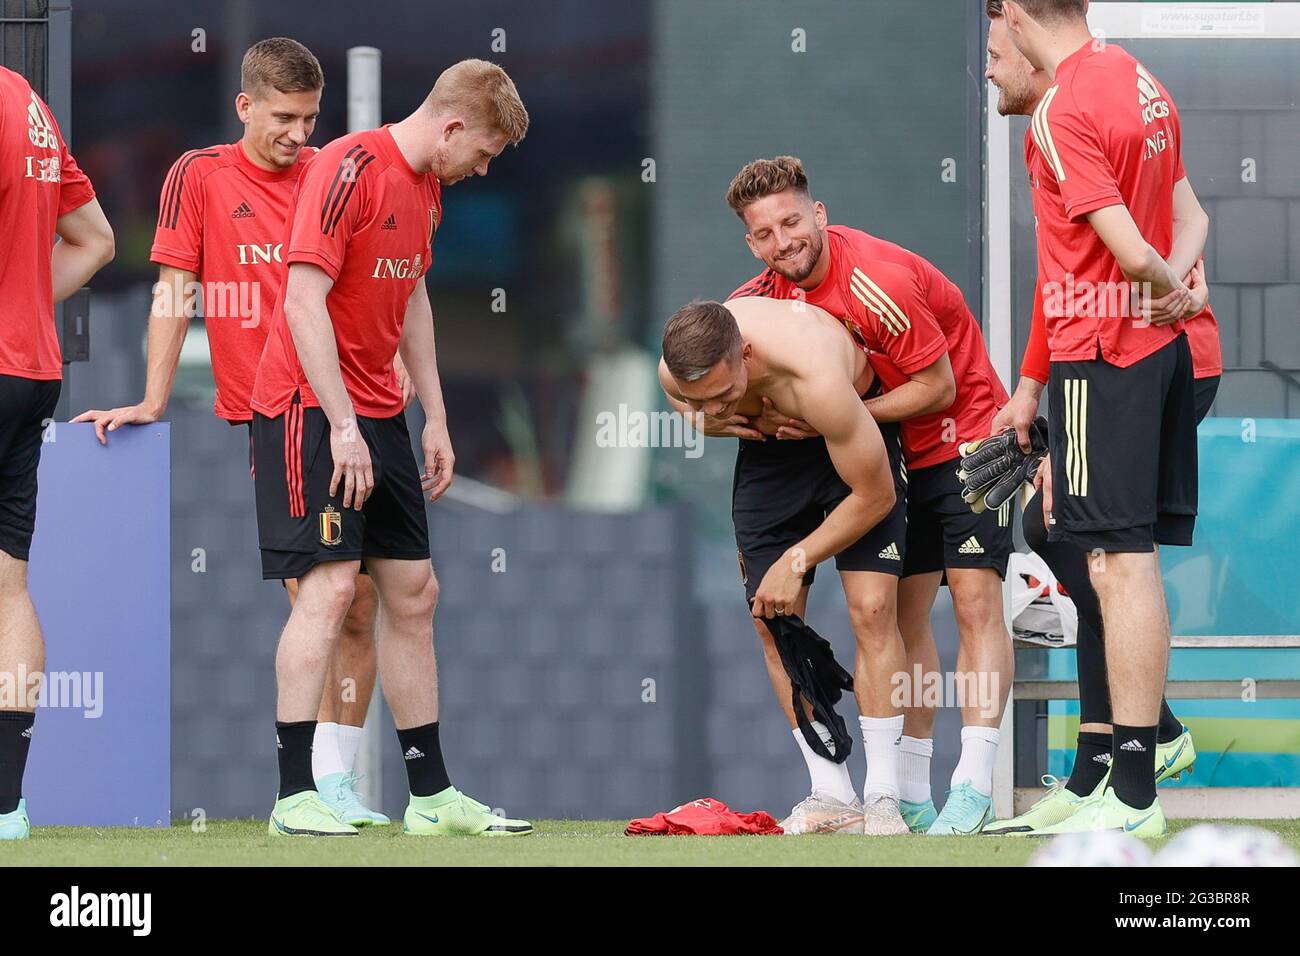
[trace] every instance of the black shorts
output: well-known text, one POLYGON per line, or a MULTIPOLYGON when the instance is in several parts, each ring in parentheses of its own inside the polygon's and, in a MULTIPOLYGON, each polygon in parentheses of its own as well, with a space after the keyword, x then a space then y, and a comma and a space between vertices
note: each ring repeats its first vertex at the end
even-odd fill
POLYGON ((50 425, 61 390, 61 380, 36 380, 0 374, 0 549, 21 561, 28 561, 35 523, 38 467, 46 428, 50 425))
POLYGON ((1186 336, 1181 336, 1129 368, 1119 368, 1101 360, 1051 363, 1049 390, 1053 507, 1049 541, 1066 540, 1087 551, 1120 552, 1151 552, 1154 544, 1191 545, 1197 508, 1197 403, 1191 356, 1186 336))
POLYGON ((302 406, 296 401, 287 412, 273 419, 255 412, 252 425, 255 492, 264 579, 299 578, 319 562, 359 560, 365 557, 422 560, 430 559, 428 528, 419 474, 411 446, 404 413, 385 419, 358 417, 359 431, 369 449, 376 487, 360 512, 342 505, 342 486, 332 498, 328 493, 333 471, 328 422, 322 409, 302 406))
POLYGON ((992 568, 1004 579, 1010 554, 1014 549, 1012 522, 1013 495, 1001 508, 976 514, 962 496, 963 487, 957 476, 959 458, 908 472, 907 544, 904 576, 936 572, 951 568, 992 568))
MULTIPOLYGON (((824 439, 818 437, 798 440, 740 440, 734 473, 732 513, 742 582, 750 603, 765 574, 784 552, 817 529, 827 515, 851 492, 834 467, 824 439)), ((836 568, 842 571, 873 571, 897 575, 901 573, 906 538, 906 489, 897 425, 880 425, 895 482, 896 503, 892 511, 867 534, 835 556, 836 568)), ((815 578, 815 566, 806 571, 803 582, 809 586, 815 578)))

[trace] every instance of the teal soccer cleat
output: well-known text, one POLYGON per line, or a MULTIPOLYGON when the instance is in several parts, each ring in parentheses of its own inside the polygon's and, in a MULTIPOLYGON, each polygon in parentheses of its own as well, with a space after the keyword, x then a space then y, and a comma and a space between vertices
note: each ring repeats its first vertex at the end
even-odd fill
POLYGON ((0 841, 7 840, 24 840, 29 837, 31 828, 26 809, 25 799, 20 799, 15 810, 4 814, 0 814, 0 841))
POLYGON ((939 836, 956 835, 972 835, 980 833, 986 825, 994 821, 991 796, 982 794, 967 781, 951 789, 945 805, 932 825, 927 831, 927 835, 939 836))

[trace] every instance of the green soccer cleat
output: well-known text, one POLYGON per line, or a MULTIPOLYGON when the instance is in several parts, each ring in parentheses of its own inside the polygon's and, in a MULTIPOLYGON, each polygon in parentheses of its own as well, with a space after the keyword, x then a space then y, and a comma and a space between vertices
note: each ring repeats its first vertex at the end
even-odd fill
POLYGON ((982 794, 967 781, 949 790, 949 795, 944 807, 925 834, 935 836, 980 834, 984 827, 994 821, 991 795, 982 794))
POLYGON ((369 809, 362 802, 355 789, 359 778, 354 774, 346 772, 338 772, 316 780, 317 790, 323 802, 341 821, 355 827, 386 826, 391 822, 384 814, 369 809))
POLYGON ((1163 837, 1167 832, 1167 821, 1157 798, 1146 810, 1137 810, 1123 803, 1117 796, 1113 788, 1107 786, 1100 793, 1086 798, 1071 816, 1054 826, 1042 828, 1034 832, 1034 836, 1050 836, 1063 833, 1107 831, 1118 831, 1144 839, 1163 837))
POLYGON ((911 833, 926 833, 939 815, 932 799, 921 803, 914 803, 899 799, 899 810, 911 833))
POLYGON ((0 841, 9 840, 24 840, 29 838, 31 828, 26 809, 25 799, 20 798, 17 807, 11 812, 0 814, 0 841))
POLYGON ((412 795, 404 816, 404 831, 410 834, 424 836, 521 836, 533 833, 532 823, 495 816, 490 808, 463 794, 452 786, 438 793, 424 798, 412 795))
POLYGON ((1190 731, 1184 726, 1183 731, 1179 736, 1166 743, 1157 743, 1155 762, 1155 780, 1157 785, 1169 779, 1179 780, 1184 772, 1191 773, 1197 756, 1190 731))
POLYGON ((272 836, 311 836, 328 837, 357 835, 359 831, 355 827, 340 820, 314 789, 298 793, 286 798, 277 799, 268 823, 268 834, 272 836))
MULTIPOLYGON (((1056 825, 1071 816, 1088 798, 1078 796, 1065 788, 1069 780, 1061 780, 1049 774, 1042 777, 1043 784, 1049 788, 1046 794, 1038 800, 1024 813, 1011 819, 993 822, 982 830, 985 835, 1005 836, 1012 835, 1036 835, 1040 829, 1056 825)), ((1100 783, 1098 789, 1104 788, 1108 780, 1108 773, 1100 783)))

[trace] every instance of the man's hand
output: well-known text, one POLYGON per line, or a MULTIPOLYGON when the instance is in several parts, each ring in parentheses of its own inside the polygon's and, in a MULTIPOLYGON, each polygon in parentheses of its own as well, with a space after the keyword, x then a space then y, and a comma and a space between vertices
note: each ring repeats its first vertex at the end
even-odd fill
POLYGON ((750 417, 736 414, 724 419, 715 418, 701 413, 691 413, 690 417, 693 427, 697 427, 708 437, 735 437, 750 440, 764 441, 766 437, 763 433, 752 426, 750 417))
POLYGON ((1028 429, 1037 416, 1039 401, 1038 396, 1031 396, 1018 387, 1006 406, 999 410, 992 422, 990 434, 995 436, 1010 428, 1014 428, 1021 451, 1027 454, 1033 449, 1028 429))
POLYGON ((1209 300, 1209 289, 1204 270, 1204 259, 1199 259, 1184 281, 1191 293, 1192 299, 1184 318, 1190 318, 1198 314, 1207 307, 1209 300))
POLYGON ((1034 488, 1041 488, 1042 494, 1042 503, 1044 526, 1049 529, 1055 524, 1052 517, 1053 501, 1052 472, 1049 454, 1044 456, 1037 470, 1034 481, 1034 488))
POLYGON ((1147 283, 1134 284, 1131 293, 1132 310, 1135 316, 1140 317, 1157 326, 1166 325, 1179 320, 1192 313, 1187 311, 1193 301, 1193 294, 1186 284, 1182 283, 1166 295, 1158 298, 1147 298, 1151 290, 1147 283))
POLYGON ((806 422, 786 416, 777 410, 769 397, 762 396, 762 413, 754 423, 756 428, 763 434, 773 434, 780 440, 794 440, 817 437, 819 433, 806 422))
POLYGON ((370 453, 354 419, 349 419, 342 429, 330 428, 330 446, 334 467, 329 489, 330 497, 336 496, 341 482, 343 491, 342 504, 344 508, 352 507, 359 512, 375 487, 370 453))
POLYGON ((401 358, 400 353, 394 355, 393 367, 401 390, 404 409, 408 407, 415 396, 415 387, 401 358))
POLYGON ((72 423, 92 422, 95 426, 96 435, 101 444, 107 445, 106 433, 115 430, 123 425, 138 425, 154 423, 161 417, 162 410, 149 403, 142 402, 136 405, 105 410, 89 410, 72 419, 72 423))
POLYGON ((422 489, 430 495, 429 500, 436 501, 447 489, 452 481, 455 458, 445 422, 431 418, 427 421, 422 434, 422 446, 425 462, 425 470, 421 477, 422 489))
POLYGON ((796 603, 803 586, 803 571, 796 568, 802 564, 797 555, 787 551, 772 565, 764 576, 756 592, 752 607, 752 615, 756 618, 771 618, 794 613, 796 603))

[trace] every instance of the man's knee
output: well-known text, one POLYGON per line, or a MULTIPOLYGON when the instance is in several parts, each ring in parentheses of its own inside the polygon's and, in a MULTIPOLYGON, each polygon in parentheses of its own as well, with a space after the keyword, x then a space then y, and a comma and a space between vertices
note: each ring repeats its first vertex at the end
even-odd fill
POLYGON ((779 653, 774 639, 764 620, 759 618, 751 618, 763 652, 765 657, 779 659, 779 653))
POLYGON ((1159 566, 1156 552, 1134 553, 1115 552, 1094 554, 1088 561, 1089 575, 1094 588, 1104 601, 1108 596, 1130 594, 1144 582, 1159 588, 1159 566))
POLYGON ((355 595, 355 575, 354 566, 347 562, 329 562, 315 566, 299 580, 297 596, 294 603, 295 611, 300 608, 308 613, 321 614, 333 621, 342 622, 346 617, 355 595))
POLYGON ((882 637, 892 637, 898 634, 898 617, 896 601, 891 595, 881 592, 870 592, 865 594, 855 595, 847 601, 850 622, 859 644, 868 643, 873 644, 882 637))
POLYGON ((1001 581, 993 569, 963 569, 950 573, 950 589, 952 593, 954 613, 960 634, 973 633, 991 629, 1005 630, 1004 606, 1001 581))
POLYGON ((398 617, 422 619, 431 619, 436 609, 439 597, 439 584, 431 566, 425 564, 425 573, 411 576, 403 581, 395 593, 385 594, 385 608, 398 617))
POLYGON ((368 575, 359 575, 355 578, 353 597, 344 621, 343 632, 345 637, 361 639, 373 638, 378 601, 374 586, 368 575))

